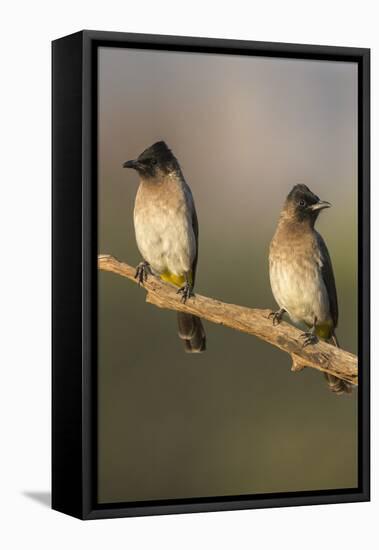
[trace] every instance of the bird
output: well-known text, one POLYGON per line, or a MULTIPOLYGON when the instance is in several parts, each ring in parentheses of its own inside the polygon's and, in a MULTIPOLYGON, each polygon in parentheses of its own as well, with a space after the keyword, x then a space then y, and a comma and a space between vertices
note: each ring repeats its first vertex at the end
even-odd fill
MULTIPOLYGON (((274 325, 279 324, 286 312, 294 323, 304 323, 309 329, 302 334, 303 346, 314 344, 320 339, 339 347, 336 332, 338 321, 338 305, 336 285, 331 259, 324 238, 315 230, 315 223, 321 211, 332 206, 329 202, 320 200, 305 184, 297 184, 291 190, 285 200, 269 250, 269 272, 271 288, 280 310, 269 313, 274 325)), ((352 387, 350 383, 324 372, 328 386, 331 391, 338 395, 352 392, 352 387)))
MULTIPOLYGON (((195 283, 199 244, 199 226, 192 192, 185 180, 178 160, 164 141, 158 141, 143 151, 137 159, 124 162, 123 167, 135 170, 139 176, 139 183, 134 206, 134 226, 137 245, 143 259, 137 267, 135 278, 143 285, 150 274, 154 275, 178 288, 177 292, 183 304, 194 295, 193 291, 195 283)), ((201 320, 195 315, 177 312, 178 336, 184 341, 184 348, 187 353, 200 353, 206 350, 206 334, 201 320)))

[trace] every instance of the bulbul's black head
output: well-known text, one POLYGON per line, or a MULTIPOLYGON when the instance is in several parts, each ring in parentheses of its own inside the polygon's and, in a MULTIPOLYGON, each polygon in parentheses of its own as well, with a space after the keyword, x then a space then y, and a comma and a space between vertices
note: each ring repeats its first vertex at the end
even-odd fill
POLYGON ((126 161, 123 165, 123 167, 135 169, 141 176, 147 178, 162 177, 170 173, 180 170, 178 162, 169 148, 163 140, 155 143, 141 153, 136 160, 126 161))
POLYGON ((329 202, 320 200, 320 198, 316 195, 304 184, 299 184, 294 186, 288 195, 284 206, 283 211, 287 217, 290 217, 297 221, 301 221, 308 220, 313 223, 315 222, 321 210, 332 206, 329 202))

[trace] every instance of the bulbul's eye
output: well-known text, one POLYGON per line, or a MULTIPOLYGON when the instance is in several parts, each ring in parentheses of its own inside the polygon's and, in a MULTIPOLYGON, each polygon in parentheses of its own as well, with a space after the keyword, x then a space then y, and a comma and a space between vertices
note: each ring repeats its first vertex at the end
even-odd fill
POLYGON ((157 160, 156 159, 152 159, 151 161, 151 165, 156 165, 157 164, 157 160))
POLYGON ((304 207, 306 204, 305 200, 301 199, 299 202, 299 205, 302 207, 304 207))

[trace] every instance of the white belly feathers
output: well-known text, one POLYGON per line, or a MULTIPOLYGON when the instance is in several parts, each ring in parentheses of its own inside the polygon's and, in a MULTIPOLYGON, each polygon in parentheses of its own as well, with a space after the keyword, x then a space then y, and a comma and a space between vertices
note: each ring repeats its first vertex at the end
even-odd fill
POLYGON ((312 326, 315 318, 321 323, 330 320, 329 301, 328 295, 321 271, 321 259, 314 254, 314 250, 310 249, 308 255, 306 250, 296 250, 296 246, 282 249, 275 247, 270 254, 270 280, 273 294, 280 308, 285 309, 294 322, 304 322, 312 326))
POLYGON ((186 198, 184 189, 179 183, 173 182, 170 188, 161 193, 162 189, 152 189, 141 184, 137 193, 134 212, 134 221, 137 245, 144 260, 148 262, 156 273, 163 273, 167 271, 176 275, 181 275, 191 271, 196 252, 196 241, 192 226, 192 213, 190 209, 191 205, 186 198))

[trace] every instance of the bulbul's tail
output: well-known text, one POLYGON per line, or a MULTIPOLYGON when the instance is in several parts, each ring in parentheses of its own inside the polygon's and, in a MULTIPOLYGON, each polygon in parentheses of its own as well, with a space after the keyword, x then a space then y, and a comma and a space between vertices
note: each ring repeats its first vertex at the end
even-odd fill
MULTIPOLYGON (((331 391, 337 394, 337 395, 348 394, 352 393, 352 384, 327 373, 324 373, 328 385, 331 391)), ((340 347, 337 338, 335 334, 333 334, 330 342, 337 347, 340 347)))
POLYGON ((178 333, 180 338, 184 341, 185 347, 185 351, 188 353, 200 353, 206 350, 206 335, 200 318, 193 315, 180 312, 177 313, 178 322, 178 333))

